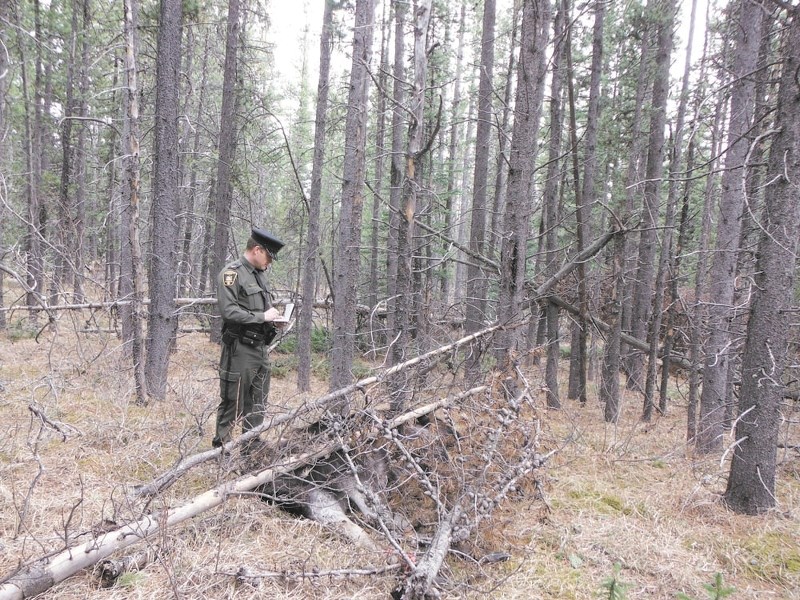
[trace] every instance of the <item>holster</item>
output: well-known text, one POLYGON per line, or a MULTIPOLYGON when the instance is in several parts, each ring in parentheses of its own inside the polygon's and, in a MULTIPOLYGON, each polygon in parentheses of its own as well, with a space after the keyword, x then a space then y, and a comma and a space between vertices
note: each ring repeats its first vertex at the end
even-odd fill
POLYGON ((278 332, 274 325, 270 323, 265 323, 264 328, 265 344, 270 345, 276 336, 278 332))

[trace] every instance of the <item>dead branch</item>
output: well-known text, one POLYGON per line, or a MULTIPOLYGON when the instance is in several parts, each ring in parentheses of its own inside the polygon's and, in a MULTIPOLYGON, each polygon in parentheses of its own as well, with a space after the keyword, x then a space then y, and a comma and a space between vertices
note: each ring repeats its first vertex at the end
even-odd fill
MULTIPOLYGON (((477 478, 463 481, 465 485, 450 509, 446 509, 443 502, 436 500, 437 509, 441 516, 429 548, 402 585, 402 599, 407 600, 422 600, 441 596, 434 584, 444 561, 454 543, 465 541, 481 522, 491 516, 492 512, 515 490, 520 480, 545 463, 555 450, 543 456, 536 453, 540 432, 539 423, 535 421, 535 432, 520 450, 519 457, 496 477, 489 474, 493 462, 507 463, 508 458, 499 447, 512 430, 520 425, 524 431, 530 424, 519 414, 523 403, 531 401, 527 384, 520 393, 509 399, 507 404, 495 412, 500 425, 492 430, 480 448, 485 461, 477 478)), ((421 468, 414 460, 412 468, 421 468)))
POLYGON ((134 487, 133 492, 139 496, 152 496, 166 489, 192 468, 214 458, 223 452, 229 452, 243 443, 256 438, 262 433, 279 425, 290 422, 305 414, 318 409, 324 409, 340 398, 382 382, 399 372, 428 361, 440 361, 445 359, 449 353, 474 340, 490 334, 500 328, 500 324, 495 324, 480 331, 462 338, 453 343, 437 348, 426 353, 388 368, 376 375, 362 379, 350 385, 320 397, 292 411, 265 420, 263 424, 230 441, 221 448, 217 448, 182 459, 174 466, 148 484, 134 487))
MULTIPOLYGON (((580 315, 580 309, 557 295, 549 295, 547 300, 575 315, 580 315)), ((646 352, 650 350, 647 343, 623 332, 621 335, 621 340, 635 348, 646 352)), ((684 357, 674 354, 670 354, 670 361, 685 369, 691 369, 692 365, 690 361, 684 357)), ((610 332, 611 328, 607 323, 589 314, 588 317, 592 324, 600 330, 604 332, 610 332)))
POLYGON ((451 543, 455 526, 462 518, 464 513, 460 502, 449 513, 444 515, 428 550, 416 566, 413 572, 406 580, 402 599, 407 600, 425 599, 432 597, 439 598, 439 593, 432 588, 434 580, 439 571, 444 560, 450 550, 451 543))
POLYGON ((589 246, 574 257, 551 277, 532 291, 532 298, 538 298, 547 295, 550 290, 581 264, 585 262, 596 254, 610 241, 618 235, 622 235, 627 231, 620 229, 613 229, 606 232, 598 238, 589 246))
MULTIPOLYGON (((126 306, 131 304, 133 300, 127 299, 120 299, 115 301, 95 302, 89 302, 73 304, 65 304, 47 305, 45 301, 41 299, 41 306, 23 306, 17 305, 4 307, 0 307, 0 312, 11 312, 17 310, 21 310, 44 311, 50 313, 54 311, 77 310, 109 310, 114 309, 120 306, 126 306)), ((214 297, 203 297, 199 298, 179 297, 174 299, 175 305, 181 307, 207 305, 216 305, 218 300, 214 297)), ((313 304, 315 308, 330 308, 329 304, 322 302, 313 304)), ((142 305, 149 305, 152 301, 148 298, 144 298, 141 302, 142 305)), ((285 301, 277 300, 274 305, 279 306, 285 304, 285 301)), ((0 265, 0 270, 13 273, 6 268, 0 265)))
POLYGON ((289 570, 252 572, 246 567, 242 567, 235 573, 221 573, 235 577, 239 582, 259 582, 263 579, 276 579, 298 581, 309 579, 327 578, 332 579, 362 576, 371 576, 382 575, 400 569, 402 565, 398 563, 379 567, 370 567, 327 570, 321 571, 317 570, 309 571, 304 570, 298 571, 289 570))
MULTIPOLYGON (((26 310, 36 311, 37 310, 44 310, 48 315, 51 322, 54 320, 54 316, 51 311, 52 307, 48 307, 43 297, 33 289, 27 285, 27 282, 19 275, 14 271, 5 266, 0 263, 0 270, 6 273, 15 279, 26 293, 35 299, 41 306, 25 306, 26 310)), ((0 308, 0 311, 10 310, 8 308, 0 308)))
POLYGON ((34 402, 28 405, 28 410, 40 420, 42 424, 58 432, 62 437, 62 441, 66 441, 69 434, 65 430, 71 430, 70 433, 74 432, 81 433, 75 427, 67 424, 52 420, 44 413, 43 409, 34 402))

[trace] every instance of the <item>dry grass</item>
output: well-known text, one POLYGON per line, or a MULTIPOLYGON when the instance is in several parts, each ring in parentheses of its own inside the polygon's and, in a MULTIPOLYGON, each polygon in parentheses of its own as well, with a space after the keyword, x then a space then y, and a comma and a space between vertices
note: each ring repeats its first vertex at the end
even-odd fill
MULTIPOLYGON (((502 598, 598 598, 615 562, 621 565, 619 579, 628 585, 627 598, 675 598, 679 591, 699 600, 708 597, 703 588, 719 571, 735 590, 734 598, 800 598, 800 469, 798 453, 781 454, 777 510, 763 517, 741 517, 726 510, 719 502, 728 468, 716 458, 693 458, 684 446, 684 417, 679 407, 648 426, 639 422, 639 399, 629 396, 620 425, 606 426, 596 402, 582 408, 570 400, 560 412, 541 412, 547 449, 564 446, 539 475, 546 506, 529 485, 520 497, 505 505, 481 531, 485 550, 505 550, 513 556, 508 561, 480 567, 455 557, 448 562, 448 573, 469 585, 461 589, 464 596, 502 598)), ((32 339, 0 338, 0 575, 9 574, 17 565, 63 547, 65 537, 85 536, 105 520, 120 522, 136 513, 126 497, 126 485, 149 481, 180 456, 210 447, 217 396, 216 364, 219 350, 198 333, 182 336, 171 364, 169 399, 146 408, 133 405, 129 371, 116 339, 105 335, 75 335, 64 321, 58 335, 48 330, 36 344, 32 339), (34 402, 67 436, 41 422, 27 408, 34 402)), ((126 577, 115 587, 101 592, 88 572, 61 583, 41 597, 71 599, 96 595, 111 599, 166 597, 195 598, 386 598, 393 584, 392 577, 303 581, 264 580, 258 585, 238 582, 233 575, 243 566, 252 571, 329 569, 384 564, 385 558, 356 550, 314 523, 292 517, 244 495, 150 541, 162 549, 161 559, 126 577)), ((156 502, 176 504, 216 484, 225 475, 216 464, 198 468, 156 502)), ((302 402, 291 376, 273 380, 271 399, 289 406, 302 402)), ((325 384, 317 381, 315 392, 324 393, 325 384)), ((797 445, 798 432, 787 430, 797 445)))

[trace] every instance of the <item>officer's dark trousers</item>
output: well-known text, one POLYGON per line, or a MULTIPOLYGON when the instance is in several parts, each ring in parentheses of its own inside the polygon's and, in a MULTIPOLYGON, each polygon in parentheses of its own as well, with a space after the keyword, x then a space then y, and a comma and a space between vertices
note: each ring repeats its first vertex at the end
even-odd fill
POLYGON ((219 366, 220 384, 220 402, 217 412, 216 434, 213 444, 218 446, 231 440, 233 427, 241 419, 243 433, 263 423, 265 404, 269 393, 270 379, 267 346, 262 344, 257 346, 250 346, 237 339, 228 344, 224 344, 219 366))

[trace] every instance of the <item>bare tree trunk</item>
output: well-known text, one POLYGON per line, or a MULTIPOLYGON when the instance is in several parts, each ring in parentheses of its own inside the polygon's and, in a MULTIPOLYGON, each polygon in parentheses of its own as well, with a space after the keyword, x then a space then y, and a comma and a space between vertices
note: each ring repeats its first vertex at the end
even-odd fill
MULTIPOLYGON (((509 41, 509 54, 507 71, 502 77, 505 81, 504 91, 502 101, 502 118, 499 125, 497 153, 495 167, 496 168, 492 212, 491 239, 489 243, 490 251, 502 247, 500 236, 501 223, 505 215, 504 207, 506 203, 509 171, 507 167, 509 163, 508 140, 510 136, 510 119, 513 106, 512 101, 514 74, 516 70, 516 46, 518 30, 518 21, 516 13, 517 6, 516 2, 513 8, 511 37, 509 41)), ((493 253, 489 256, 494 258, 493 253)))
POLYGON ((139 231, 139 190, 140 186, 139 131, 139 90, 137 78, 138 34, 138 0, 126 0, 124 4, 125 70, 125 83, 123 95, 123 104, 125 108, 125 121, 122 144, 124 158, 123 162, 122 211, 120 239, 121 243, 121 259, 120 290, 122 298, 130 298, 131 304, 120 308, 123 326, 123 340, 131 346, 129 353, 133 368, 137 404, 146 404, 143 319, 142 304, 144 293, 144 280, 139 231))
MULTIPOLYGON (((210 32, 206 31, 204 37, 204 49, 202 53, 202 59, 194 132, 192 147, 192 158, 190 169, 187 199, 182 226, 179 230, 181 234, 181 245, 179 262, 181 266, 178 287, 180 297, 196 293, 199 274, 195 267, 191 251, 196 223, 195 212, 198 200, 198 168, 197 163, 201 150, 201 123, 206 107, 206 101, 208 74, 210 32)), ((190 50, 186 56, 193 55, 190 50)))
POLYGON ((800 69, 800 14, 793 7, 788 13, 788 28, 782 54, 784 58, 778 96, 776 123, 780 129, 776 133, 770 153, 764 214, 762 218, 757 267, 743 360, 739 410, 730 473, 724 499, 727 505, 737 512, 748 514, 764 513, 776 504, 775 492, 777 441, 782 419, 780 405, 784 390, 783 374, 788 358, 787 347, 789 329, 786 325, 786 312, 792 305, 800 224, 800 204, 797 200, 797 183, 791 180, 793 174, 800 173, 800 97, 797 90, 797 74, 800 69))
MULTIPOLYGON (((496 8, 495 0, 486 0, 483 4, 483 21, 482 25, 477 124, 473 181, 470 235, 469 249, 478 254, 484 254, 486 241, 489 150, 491 139, 494 53, 496 8)), ((482 327, 486 321, 488 278, 482 266, 471 261, 467 268, 467 290, 465 332, 470 333, 476 331, 482 327)), ((475 350, 472 354, 471 372, 478 368, 479 352, 475 350)))
MULTIPOLYGON (((543 58, 549 35, 550 19, 550 1, 541 3, 534 10, 534 5, 525 5, 523 15, 520 54, 516 91, 515 112, 509 161, 507 205, 504 210, 498 312, 498 320, 504 324, 519 320, 523 309, 524 288, 527 264, 527 251, 533 205, 531 191, 538 145, 538 131, 547 71, 543 58)), ((515 330, 505 330, 497 339, 497 356, 501 363, 511 360, 511 353, 519 349, 521 337, 515 330)))
MULTIPOLYGON (((27 263, 26 284, 28 289, 26 303, 28 307, 37 306, 44 290, 43 255, 41 244, 41 231, 44 226, 40 196, 43 157, 41 144, 42 114, 43 97, 42 99, 43 74, 41 50, 42 44, 36 44, 35 71, 33 86, 33 101, 30 100, 28 75, 26 66, 24 40, 24 28, 20 20, 19 9, 15 4, 13 8, 16 24, 20 71, 25 115, 25 155, 27 175, 25 185, 26 206, 26 232, 24 240, 24 251, 27 263)), ((34 34, 36 40, 42 40, 40 1, 34 0, 34 34)), ((37 311, 30 310, 28 318, 33 325, 38 321, 37 311)))
POLYGON ((177 318, 175 302, 177 261, 175 240, 177 239, 176 204, 178 189, 178 99, 180 82, 182 5, 181 0, 161 0, 161 6, 157 46, 153 202, 151 213, 152 256, 149 262, 149 293, 151 301, 149 313, 145 370, 148 395, 156 399, 165 399, 170 352, 177 330, 177 318))
POLYGON ((613 270, 613 285, 612 296, 609 303, 610 323, 610 331, 607 337, 604 352, 602 375, 599 398, 604 405, 604 420, 608 423, 617 423, 621 413, 621 401, 619 380, 622 328, 622 314, 625 291, 625 279, 624 274, 626 246, 626 236, 619 236, 615 241, 613 256, 614 263, 613 270))
MULTIPOLYGON (((403 182, 402 208, 398 234, 398 262, 396 312, 393 332, 392 365, 404 361, 410 348, 413 319, 412 311, 413 296, 418 296, 419 290, 415 291, 412 279, 412 256, 414 245, 414 226, 418 196, 421 185, 420 175, 422 161, 427 148, 423 148, 425 128, 424 116, 425 102, 425 87, 427 76, 427 34, 431 13, 431 0, 422 0, 415 9, 414 38, 414 80, 410 98, 411 114, 403 182)), ((406 391, 404 383, 402 379, 393 381, 391 414, 401 413, 405 407, 406 391)))
MULTIPOLYGON (((563 7, 560 7, 555 20, 555 41, 551 85, 549 162, 544 191, 543 204, 544 250, 543 256, 545 277, 551 277, 558 271, 558 236, 557 229, 559 221, 559 182, 561 178, 561 156, 563 125, 563 77, 565 42, 564 32, 565 24, 563 7)), ((547 391, 546 395, 548 408, 560 408, 558 376, 558 367, 560 356, 559 307, 545 298, 543 317, 546 323, 547 339, 546 382, 547 391)), ((522 32, 523 48, 526 32, 522 32)))
MULTIPOLYGON (((643 111, 650 80, 649 73, 650 56, 652 49, 650 28, 647 19, 641 16, 641 30, 640 59, 636 87, 634 106, 634 113, 631 126, 632 134, 625 179, 625 214, 634 215, 637 194, 641 193, 642 168, 645 142, 648 138, 642 130, 643 122, 643 111)), ((622 321, 621 330, 632 333, 634 290, 637 279, 628 275, 636 269, 634 252, 636 247, 634 241, 626 239, 624 262, 621 274, 625 279, 624 286, 625 292, 622 298, 622 311, 620 317, 622 321)), ((632 374, 634 370, 632 363, 635 362, 635 350, 628 349, 626 345, 620 344, 621 353, 625 355, 622 365, 628 376, 627 387, 635 387, 638 382, 632 374)))
MULTIPOLYGON (((694 292, 694 302, 692 306, 689 336, 689 356, 691 363, 689 374, 689 387, 687 409, 687 441, 695 444, 697 436, 697 411, 700 388, 700 371, 702 336, 704 329, 704 319, 706 311, 707 269, 709 257, 708 251, 712 218, 714 211, 714 202, 718 178, 715 174, 716 158, 709 163, 703 200, 703 211, 700 228, 700 236, 698 242, 698 260, 695 269, 694 292)), ((720 131, 721 119, 724 112, 724 98, 719 98, 716 114, 711 131, 711 157, 719 156, 722 135, 720 131)))
MULTIPOLYGON (((649 324, 647 340, 649 347, 643 406, 643 420, 647 422, 651 420, 654 407, 654 398, 657 380, 657 361, 661 330, 664 296, 668 281, 676 214, 677 198, 677 173, 680 169, 682 158, 683 131, 687 104, 691 50, 691 24, 681 96, 679 104, 675 133, 670 161, 670 177, 660 258, 656 278, 652 314, 649 324)), ((669 28, 670 47, 672 35, 671 31, 673 19, 669 18, 664 27, 669 28)), ((665 35, 662 30, 659 34, 659 57, 665 35)))
MULTIPOLYGON (((632 324, 632 335, 641 340, 646 339, 648 324, 652 316, 656 256, 658 239, 657 231, 661 201, 666 114, 669 79, 669 68, 672 45, 672 26, 675 11, 674 0, 655 0, 650 11, 657 24, 658 39, 655 58, 647 163, 643 195, 641 231, 633 299, 632 324)), ((644 353, 633 349, 629 363, 628 388, 643 390, 644 353)))
MULTIPOLYGON (((209 278, 212 282, 227 262, 230 233, 230 215, 233 196, 232 169, 236 148, 237 126, 235 115, 237 88, 238 57, 240 22, 240 0, 228 0, 228 11, 222 100, 220 120, 218 156, 215 183, 214 209, 215 219, 214 224, 213 253, 209 278)), ((211 339, 218 342, 221 338, 221 319, 215 319, 212 326, 211 339)))
MULTIPOLYGON (((87 128, 85 124, 81 123, 79 128, 76 149, 76 155, 74 159, 76 186, 75 197, 73 261, 74 272, 73 277, 73 302, 85 302, 84 282, 85 268, 87 254, 91 258, 90 249, 91 245, 84 239, 87 225, 87 161, 86 136, 87 128)), ((81 37, 81 56, 78 85, 79 89, 78 116, 82 118, 86 118, 88 113, 89 79, 89 32, 91 24, 90 4, 89 0, 81 0, 82 18, 81 37)))
MULTIPOLYGON (((457 240, 463 248, 468 244, 468 227, 470 220, 468 199, 471 195, 468 177, 472 163, 470 150, 473 146, 472 141, 475 127, 476 97, 474 83, 467 94, 470 99, 467 115, 467 125, 465 137, 462 146, 464 150, 462 162, 462 171, 461 190, 459 196, 459 223, 457 231, 457 240)), ((455 286, 455 303, 463 307, 467 302, 467 275, 469 260, 468 254, 462 250, 459 255, 460 259, 456 269, 455 286)), ((463 308, 462 314, 467 309, 463 308)))
MULTIPOLYGON (((599 113, 600 78, 602 65, 602 32, 604 8, 597 8, 593 35, 593 52, 589 102, 585 138, 584 167, 583 172, 584 178, 582 186, 579 179, 577 124, 574 88, 574 70, 572 64, 572 26, 567 29, 567 47, 566 56, 568 73, 567 78, 568 83, 575 197, 576 205, 576 227, 578 252, 582 251, 591 234, 591 216, 595 193, 594 189, 596 162, 597 124, 599 113)), ((582 405, 586 403, 588 355, 588 321, 589 303, 588 299, 589 275, 586 265, 582 264, 578 268, 578 302, 581 309, 581 315, 573 327, 568 397, 579 399, 582 405)), ((569 14, 569 6, 565 0, 563 9, 569 14)))
MULTIPOLYGON (((334 276, 333 342, 330 385, 332 390, 343 387, 353 380, 351 370, 355 353, 356 319, 356 308, 360 270, 361 237, 365 171, 366 164, 365 155, 368 91, 368 72, 372 51, 374 11, 374 0, 357 0, 353 44, 352 62, 345 129, 345 145, 341 204, 334 276)), ((348 412, 345 405, 343 411, 348 412)))
MULTIPOLYGON (((504 212, 500 265, 500 287, 497 310, 500 323, 508 323, 519 320, 522 314, 531 216, 533 209, 534 174, 538 145, 537 136, 542 109, 542 101, 547 73, 543 58, 549 35, 550 17, 549 2, 524 5, 520 47, 519 67, 517 71, 517 87, 508 174, 508 196, 504 212)), ((520 348, 521 336, 514 330, 506 330, 497 339, 497 356, 501 363, 511 360, 511 354, 520 348)))
MULTIPOLYGON (((388 45, 391 40, 390 26, 391 22, 384 10, 381 26, 380 69, 378 77, 378 90, 376 106, 376 124, 375 145, 373 195, 371 226, 369 282, 368 294, 368 305, 372 310, 377 306, 380 286, 379 281, 379 268, 380 250, 383 245, 380 241, 380 234, 381 206, 385 158, 386 120, 386 109, 387 99, 384 93, 389 78, 388 45)), ((387 333, 382 324, 377 331, 370 321, 370 329, 378 344, 382 345, 387 333)), ((371 355, 375 356, 375 347, 371 355)))
MULTIPOLYGON (((390 195, 389 226, 387 234, 387 290, 388 300, 386 327, 389 332, 395 331, 396 299, 397 288, 399 228, 403 175, 404 112, 405 94, 405 61, 404 32, 407 1, 392 0, 395 24, 394 39, 393 87, 392 98, 393 109, 391 127, 392 133, 390 175, 390 195)), ((392 361, 392 352, 388 351, 387 355, 392 361)))
POLYGON ((304 255, 302 282, 302 299, 298 321, 298 344, 297 348, 298 366, 297 381, 298 389, 302 391, 310 391, 311 359, 311 342, 316 284, 317 261, 320 239, 320 215, 323 166, 325 154, 331 48, 331 35, 333 8, 333 0, 325 0, 325 4, 320 41, 320 56, 316 106, 314 148, 312 163, 312 175, 308 209, 308 230, 304 255))
MULTIPOLYGON (((98 201, 98 205, 107 215, 105 226, 106 234, 104 242, 104 289, 103 300, 107 301, 118 298, 119 293, 119 282, 121 274, 121 249, 123 236, 120 228, 121 214, 123 210, 122 191, 123 184, 118 175, 122 170, 117 163, 122 161, 114 161, 115 157, 122 153, 122 142, 115 129, 110 129, 106 140, 107 146, 104 162, 108 165, 107 174, 107 187, 102 203, 98 201)), ((127 119, 127 111, 124 100, 120 103, 118 94, 125 93, 120 91, 126 84, 120 85, 120 66, 124 67, 124 59, 127 43, 123 26, 123 59, 115 53, 112 84, 115 91, 112 95, 112 104, 121 106, 123 119, 127 119)), ((123 5, 123 25, 125 21, 125 9, 123 5)))
POLYGON ((75 241, 72 221, 74 191, 72 182, 74 149, 73 144, 73 119, 75 111, 75 68, 77 64, 78 24, 78 0, 72 0, 70 8, 70 32, 67 44, 65 83, 64 117, 61 121, 61 168, 57 209, 58 221, 60 225, 54 232, 55 242, 55 261, 51 284, 49 304, 54 305, 60 303, 60 296, 68 283, 68 266, 75 241))
POLYGON ((700 402, 700 423, 696 446, 699 451, 705 453, 719 450, 722 445, 724 410, 729 394, 726 384, 728 369, 730 334, 728 325, 731 314, 734 290, 735 272, 741 232, 741 215, 745 204, 744 163, 749 146, 748 132, 751 126, 754 111, 755 85, 753 74, 757 63, 762 14, 762 9, 748 0, 741 0, 737 14, 739 20, 731 26, 736 33, 730 107, 728 132, 729 146, 726 155, 715 247, 710 275, 709 293, 714 300, 710 305, 702 390, 700 402))
POLYGON ((37 595, 84 569, 93 565, 117 551, 128 547, 189 519, 203 512, 221 505, 233 494, 249 491, 258 486, 273 480, 277 475, 288 473, 335 449, 333 441, 321 451, 306 453, 286 458, 279 467, 266 469, 255 474, 248 474, 234 481, 224 483, 195 497, 181 506, 144 516, 137 521, 96 537, 83 544, 49 556, 23 569, 0 583, 0 600, 20 600, 37 595))
MULTIPOLYGON (((458 46, 455 70, 455 79, 451 110, 450 134, 448 147, 447 186, 445 197, 445 232, 452 237, 458 237, 452 233, 453 225, 453 215, 456 205, 453 201, 456 194, 456 169, 457 153, 460 143, 460 134, 462 127, 460 120, 462 99, 461 95, 462 71, 467 0, 462 0, 459 21, 458 46)), ((445 266, 447 270, 443 277, 442 294, 444 303, 449 306, 454 300, 453 288, 458 288, 450 280, 456 274, 450 272, 449 268, 445 266)))

